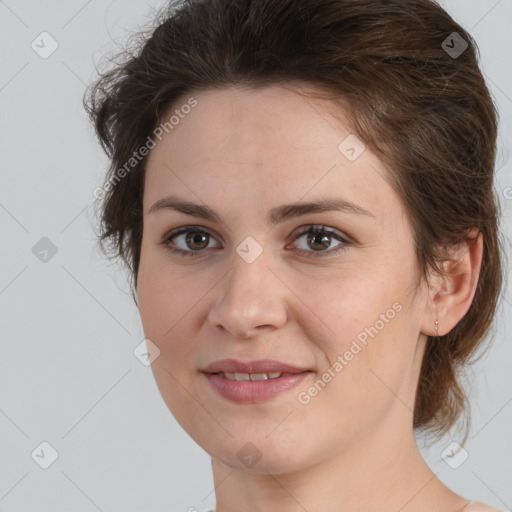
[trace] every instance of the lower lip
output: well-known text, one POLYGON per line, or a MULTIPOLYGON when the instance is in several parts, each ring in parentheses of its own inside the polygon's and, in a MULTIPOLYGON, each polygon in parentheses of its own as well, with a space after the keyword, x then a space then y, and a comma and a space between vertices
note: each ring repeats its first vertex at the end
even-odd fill
POLYGON ((303 372, 292 375, 284 375, 277 378, 269 379, 258 381, 242 381, 230 380, 219 374, 204 374, 214 389, 222 396, 227 399, 240 403, 252 403, 264 401, 272 398, 296 386, 313 372, 303 372))

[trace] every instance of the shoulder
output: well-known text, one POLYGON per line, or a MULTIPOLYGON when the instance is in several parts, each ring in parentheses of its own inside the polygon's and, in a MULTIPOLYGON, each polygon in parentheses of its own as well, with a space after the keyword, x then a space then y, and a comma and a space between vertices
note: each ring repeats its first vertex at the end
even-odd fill
POLYGON ((472 501, 460 512, 503 512, 503 511, 490 506, 483 502, 479 501, 472 501))

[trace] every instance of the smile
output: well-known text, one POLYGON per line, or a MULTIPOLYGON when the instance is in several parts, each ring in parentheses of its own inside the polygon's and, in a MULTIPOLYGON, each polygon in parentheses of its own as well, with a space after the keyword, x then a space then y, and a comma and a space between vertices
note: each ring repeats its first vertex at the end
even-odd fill
POLYGON ((219 395, 228 400, 239 403, 254 403, 268 400, 295 387, 306 378, 314 373, 309 371, 299 372, 294 374, 277 372, 259 373, 231 373, 227 372, 213 373, 203 373, 211 386, 219 395))

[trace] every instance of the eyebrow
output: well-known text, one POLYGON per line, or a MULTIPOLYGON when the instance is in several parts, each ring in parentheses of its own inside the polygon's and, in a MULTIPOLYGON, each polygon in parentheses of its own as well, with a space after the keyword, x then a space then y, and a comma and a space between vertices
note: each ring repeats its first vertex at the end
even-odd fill
MULTIPOLYGON (((285 221, 289 219, 309 214, 333 211, 338 211, 346 213, 372 217, 375 218, 373 214, 362 207, 342 198, 326 198, 313 202, 305 202, 285 204, 270 210, 267 216, 267 223, 272 226, 285 221)), ((214 210, 207 206, 194 203, 189 201, 183 200, 176 196, 170 195, 156 201, 147 212, 149 214, 164 210, 174 210, 189 215, 219 223, 224 224, 222 217, 214 210)))

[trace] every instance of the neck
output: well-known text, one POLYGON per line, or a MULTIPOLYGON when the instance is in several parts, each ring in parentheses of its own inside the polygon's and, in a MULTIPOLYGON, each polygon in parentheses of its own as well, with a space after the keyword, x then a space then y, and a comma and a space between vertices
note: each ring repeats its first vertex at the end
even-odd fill
POLYGON ((378 511, 383 512, 425 512, 433 510, 453 512, 462 508, 468 501, 449 490, 428 467, 421 454, 412 430, 400 432, 395 423, 395 429, 383 429, 371 439, 365 438, 343 450, 332 450, 330 454, 319 461, 292 473, 272 473, 271 469, 258 472, 255 467, 249 471, 230 468, 219 460, 212 457, 212 465, 217 501, 216 512, 297 512, 327 510, 346 512, 378 511))

